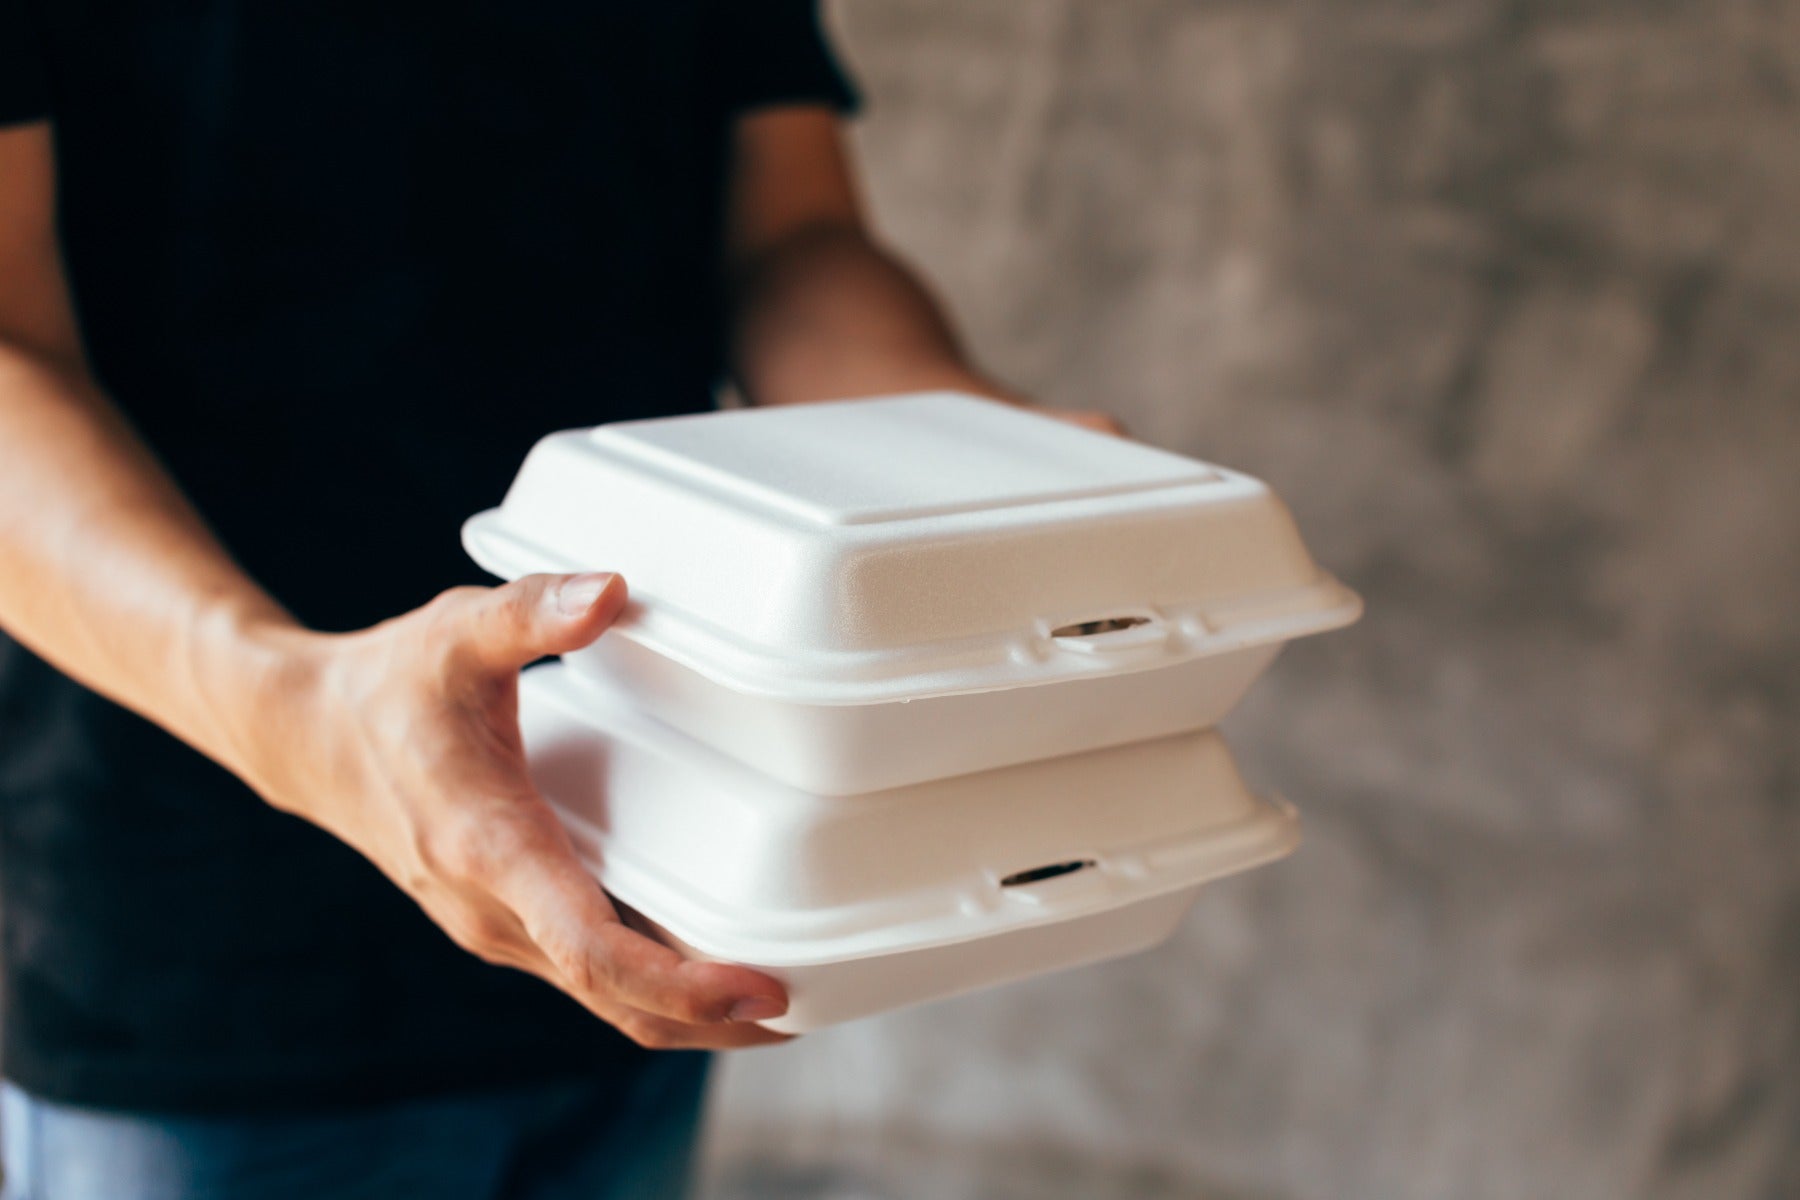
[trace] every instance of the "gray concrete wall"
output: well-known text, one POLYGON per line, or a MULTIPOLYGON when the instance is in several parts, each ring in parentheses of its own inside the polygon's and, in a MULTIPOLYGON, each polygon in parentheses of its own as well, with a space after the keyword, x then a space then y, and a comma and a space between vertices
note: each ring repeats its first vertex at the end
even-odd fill
POLYGON ((718 1097, 713 1197, 918 1198, 1755 1198, 1800 1197, 1800 635, 1800 7, 1790 0, 1344 0, 859 0, 838 12, 873 103, 858 135, 882 225, 938 279, 989 363, 1051 401, 1118 410, 1143 438, 1262 474, 1291 502, 1319 555, 1365 592, 1371 613, 1358 629, 1294 648, 1228 727, 1250 774, 1301 804, 1310 840, 1292 861, 1212 889, 1172 943, 1152 954, 823 1034, 731 1062, 718 1097))

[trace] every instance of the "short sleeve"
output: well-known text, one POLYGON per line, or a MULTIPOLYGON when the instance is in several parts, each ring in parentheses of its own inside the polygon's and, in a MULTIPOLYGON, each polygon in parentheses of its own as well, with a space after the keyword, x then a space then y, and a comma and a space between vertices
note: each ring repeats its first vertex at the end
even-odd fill
POLYGON ((859 107, 860 97, 823 27, 818 0, 713 0, 712 39, 719 96, 729 112, 781 104, 820 103, 848 113, 859 107))
POLYGON ((0 0, 0 127, 33 121, 49 115, 49 96, 37 33, 22 0, 0 0))

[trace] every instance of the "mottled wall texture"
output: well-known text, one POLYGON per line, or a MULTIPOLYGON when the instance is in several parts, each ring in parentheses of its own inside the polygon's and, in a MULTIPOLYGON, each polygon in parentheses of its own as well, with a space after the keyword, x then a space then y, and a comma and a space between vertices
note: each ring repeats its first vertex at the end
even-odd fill
POLYGON ((872 101, 858 133, 881 226, 933 274, 992 367, 1055 403, 1116 409, 1142 438, 1261 474, 1289 500, 1320 557, 1366 593, 1370 613, 1357 629, 1293 648, 1227 727, 1250 775, 1303 808, 1309 841, 1289 862, 1212 888, 1172 943, 1152 954, 858 1025, 733 1060, 720 1087, 710 1196, 921 1200, 1193 1197, 1268 1200, 1800 1198, 1800 115, 1800 3, 1769 0, 854 0, 836 11, 872 101))

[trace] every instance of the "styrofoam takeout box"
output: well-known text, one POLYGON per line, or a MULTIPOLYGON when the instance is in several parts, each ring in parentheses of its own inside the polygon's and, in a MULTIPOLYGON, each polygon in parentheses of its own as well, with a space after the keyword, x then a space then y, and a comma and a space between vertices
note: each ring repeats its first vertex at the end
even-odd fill
POLYGON ((647 918, 668 942, 691 956, 744 963, 785 981, 791 1010, 768 1027, 791 1033, 1145 948, 1169 935, 1203 883, 1286 855, 1298 839, 1298 820, 1287 806, 1251 795, 1217 733, 1197 732, 846 798, 803 792, 753 771, 649 717, 606 684, 554 663, 527 671, 521 679, 521 726, 534 779, 609 892, 647 918))
POLYGON ((533 448, 501 505, 468 521, 463 541, 476 562, 507 579, 538 571, 614 570, 625 576, 634 598, 619 623, 592 647, 566 657, 575 669, 616 677, 644 707, 687 733, 795 786, 830 795, 873 790, 1210 726, 1234 705, 1287 640, 1353 622, 1361 601, 1312 562, 1285 508, 1260 481, 1218 467, 975 397, 934 394, 637 421, 553 434, 533 448))

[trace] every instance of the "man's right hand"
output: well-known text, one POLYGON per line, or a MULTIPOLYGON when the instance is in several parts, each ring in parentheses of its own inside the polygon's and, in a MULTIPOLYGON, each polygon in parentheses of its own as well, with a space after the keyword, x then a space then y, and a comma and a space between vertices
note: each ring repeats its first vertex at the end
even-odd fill
MULTIPOLYGON (((744 967, 690 962, 624 924, 529 779, 517 723, 517 672, 531 660, 576 649, 598 637, 624 604, 624 583, 606 576, 533 576, 496 589, 455 588, 418 610, 352 635, 306 632, 241 570, 101 387, 86 361, 57 236, 56 142, 46 121, 0 131, 0 628, 72 678, 156 724, 239 775, 275 806, 310 820, 360 850, 460 945, 483 958, 538 974, 644 1045, 730 1047, 780 1040, 752 1023, 786 1011, 780 983, 744 967)), ((732 205, 739 308, 760 318, 738 331, 738 377, 764 403, 951 386, 1020 401, 968 368, 932 298, 866 235, 834 116, 807 109, 759 114, 741 123, 732 205)), ((1098 414, 1063 414, 1063 419, 1114 433, 1117 424, 1098 414)))
POLYGON ((780 983, 745 967, 690 961, 629 927, 574 852, 568 836, 530 780, 519 733, 517 679, 524 664, 587 645, 611 623, 625 602, 625 582, 614 575, 531 576, 500 588, 454 588, 416 611, 355 634, 315 634, 280 625, 249 634, 270 652, 257 691, 265 700, 235 731, 239 770, 272 804, 316 823, 356 848, 413 898, 458 945, 488 962, 523 969, 555 985, 643 1046, 734 1049, 785 1040, 749 1022, 780 1016, 787 1006, 780 983))
POLYGON ((0 129, 0 627, 70 676, 158 724, 243 777, 270 802, 324 827, 365 854, 461 945, 483 958, 538 974, 645 1046, 735 1047, 781 1040, 751 1023, 786 1011, 780 983, 742 967, 690 962, 624 925, 529 779, 517 725, 517 671, 539 657, 575 649, 599 636, 624 604, 624 582, 607 576, 533 576, 501 588, 455 588, 418 610, 365 631, 347 635, 308 633, 241 571, 100 388, 87 368, 56 240, 54 143, 47 123, 0 129))

